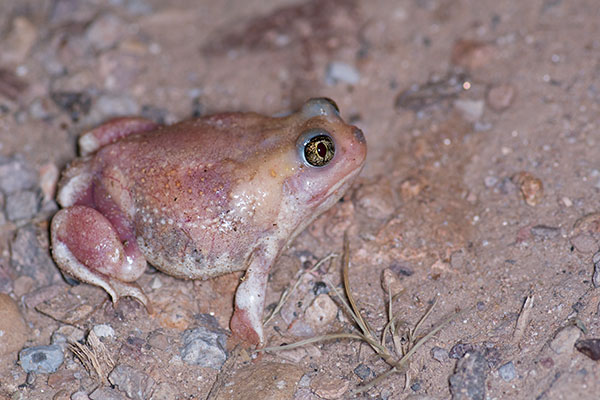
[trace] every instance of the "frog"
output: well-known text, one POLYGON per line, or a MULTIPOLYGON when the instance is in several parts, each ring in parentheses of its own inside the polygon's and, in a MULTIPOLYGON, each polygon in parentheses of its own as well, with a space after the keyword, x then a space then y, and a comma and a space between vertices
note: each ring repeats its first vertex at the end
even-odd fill
POLYGON ((56 199, 61 208, 53 217, 50 226, 52 255, 58 267, 63 273, 80 281, 103 288, 115 304, 123 297, 135 298, 152 314, 152 305, 144 290, 136 283, 149 264, 163 273, 182 279, 206 279, 237 271, 245 271, 236 290, 230 326, 232 333, 251 345, 264 344, 263 316, 269 272, 281 253, 313 220, 336 204, 348 190, 364 166, 367 149, 365 137, 361 129, 344 121, 335 102, 327 98, 311 98, 296 111, 287 115, 267 116, 252 112, 225 112, 186 120, 170 125, 163 125, 142 117, 128 116, 115 118, 84 133, 78 140, 80 155, 67 165, 59 181, 56 199))

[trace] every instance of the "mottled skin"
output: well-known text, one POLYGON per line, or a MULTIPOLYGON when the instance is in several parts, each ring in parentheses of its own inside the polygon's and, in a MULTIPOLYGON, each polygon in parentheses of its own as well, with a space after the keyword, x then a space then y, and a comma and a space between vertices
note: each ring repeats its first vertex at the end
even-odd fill
POLYGON ((366 142, 360 130, 343 122, 334 103, 326 99, 311 99, 297 113, 281 118, 268 117, 252 113, 226 113, 186 121, 170 126, 160 126, 141 118, 119 118, 82 135, 80 145, 83 156, 73 161, 63 174, 57 199, 63 208, 53 218, 51 229, 53 256, 62 271, 83 281, 103 287, 115 302, 122 296, 132 296, 150 308, 150 302, 135 282, 146 268, 146 261, 167 274, 186 279, 205 279, 233 271, 246 270, 246 274, 236 293, 235 310, 231 323, 232 331, 254 345, 262 342, 262 316, 268 271, 283 248, 316 217, 337 202, 360 171, 366 157, 366 142), (311 166, 304 156, 305 141, 316 134, 327 134, 336 146, 333 157, 325 166, 311 166))

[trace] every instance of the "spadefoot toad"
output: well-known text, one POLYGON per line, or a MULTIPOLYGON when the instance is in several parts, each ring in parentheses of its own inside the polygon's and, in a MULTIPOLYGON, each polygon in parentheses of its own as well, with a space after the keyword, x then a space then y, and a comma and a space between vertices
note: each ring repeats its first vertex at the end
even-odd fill
POLYGON ((230 324, 233 332, 252 344, 263 343, 262 317, 268 273, 283 248, 314 219, 337 202, 360 172, 366 157, 366 142, 361 130, 343 122, 334 101, 317 97, 306 102, 298 112, 285 117, 268 117, 253 113, 223 113, 164 126, 142 118, 117 118, 82 135, 79 142, 82 155, 67 167, 59 184, 57 199, 62 208, 54 217, 51 224, 52 254, 61 270, 79 280, 104 288, 115 302, 122 296, 134 297, 149 308, 151 303, 135 282, 145 270, 147 262, 167 274, 186 279, 205 279, 234 271, 245 270, 245 275, 236 292, 234 314, 230 324))

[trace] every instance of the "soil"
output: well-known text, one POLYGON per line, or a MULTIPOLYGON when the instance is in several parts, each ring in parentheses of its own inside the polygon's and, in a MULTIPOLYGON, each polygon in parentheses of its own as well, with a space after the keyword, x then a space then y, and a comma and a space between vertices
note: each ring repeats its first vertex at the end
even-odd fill
POLYGON ((0 399, 83 399, 90 398, 219 399, 270 398, 317 399, 358 398, 391 399, 594 399, 600 392, 597 342, 585 340, 600 337, 598 277, 594 277, 594 254, 600 249, 600 211, 597 198, 600 187, 600 10, 596 0, 478 0, 351 1, 230 0, 226 2, 179 0, 7 0, 0 2, 0 155, 1 187, 16 175, 18 190, 0 195, 0 288, 18 307, 5 324, 11 341, 0 345, 0 399), (77 155, 77 136, 115 115, 143 115, 164 124, 221 111, 252 111, 273 115, 295 110, 309 97, 328 97, 336 101, 344 118, 364 130, 368 144, 367 164, 351 191, 296 239, 272 271, 267 298, 270 312, 286 289, 296 288, 279 313, 265 326, 268 347, 327 333, 359 331, 331 286, 342 290, 340 256, 312 269, 323 256, 342 253, 344 233, 349 236, 349 287, 360 311, 379 339, 389 319, 390 297, 396 330, 383 344, 396 358, 413 343, 407 333, 436 304, 416 334, 417 339, 456 315, 412 355, 402 371, 380 380, 359 395, 354 391, 392 368, 363 341, 346 339, 321 341, 291 350, 256 353, 227 339, 233 296, 241 274, 197 282, 178 280, 151 269, 138 281, 158 310, 151 318, 136 301, 125 299, 114 306, 101 289, 65 281, 48 255, 48 224, 57 207, 52 198, 58 172, 77 155), (22 348, 59 344, 65 359, 54 372, 26 372, 17 355, 22 348), (99 372, 69 351, 66 339, 98 352, 99 372), (186 352, 196 336, 204 338, 208 362, 189 361, 186 352), (22 183, 24 170, 34 171, 37 180, 30 187, 22 183), (1 168, 18 159, 17 171, 1 168))

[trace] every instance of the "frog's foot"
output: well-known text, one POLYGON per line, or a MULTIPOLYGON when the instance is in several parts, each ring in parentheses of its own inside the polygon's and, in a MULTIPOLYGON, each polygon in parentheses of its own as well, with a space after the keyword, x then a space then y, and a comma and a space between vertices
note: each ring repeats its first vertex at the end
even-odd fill
POLYGON ((156 128, 159 124, 145 118, 137 117, 120 117, 111 120, 103 124, 98 127, 87 132, 79 138, 79 144, 81 155, 85 156, 110 143, 132 134, 144 132, 152 130, 156 128))
POLYGON ((230 325, 232 332, 243 340, 254 345, 260 345, 264 344, 263 322, 263 313, 268 276, 268 272, 272 261, 270 258, 265 258, 263 252, 257 252, 253 256, 245 275, 236 292, 234 313, 230 325))
POLYGON ((140 301, 151 313, 150 302, 139 286, 133 283, 145 270, 146 262, 134 240, 122 243, 116 231, 109 221, 95 209, 85 206, 73 206, 61 210, 54 216, 51 226, 51 240, 53 256, 61 270, 81 281, 101 287, 107 291, 115 303, 123 296, 130 296, 140 301))

